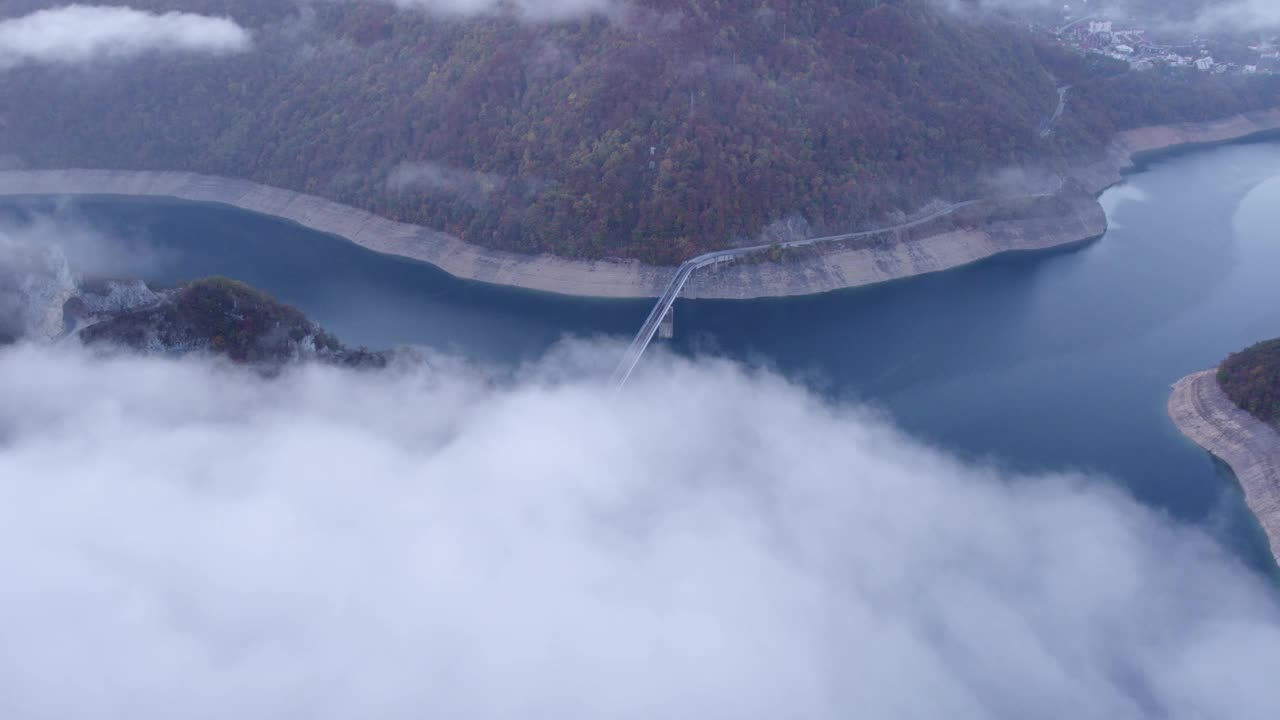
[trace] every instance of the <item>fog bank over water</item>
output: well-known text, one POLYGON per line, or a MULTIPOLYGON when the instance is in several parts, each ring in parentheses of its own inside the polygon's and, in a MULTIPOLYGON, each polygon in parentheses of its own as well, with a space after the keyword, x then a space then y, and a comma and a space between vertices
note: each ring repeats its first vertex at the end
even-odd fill
POLYGON ((1102 483, 1076 476, 1013 477, 952 459, 901 434, 867 409, 829 404, 775 376, 720 362, 658 359, 620 395, 598 382, 620 348, 568 343, 504 382, 450 359, 379 374, 309 367, 271 381, 203 361, 92 357, 72 348, 10 347, 0 356, 0 717, 38 717, 731 718, 939 717, 1053 717, 1056 709, 1075 718, 1274 718, 1280 706, 1272 671, 1280 661, 1280 605, 1269 588, 1195 529, 1173 524, 1102 483))

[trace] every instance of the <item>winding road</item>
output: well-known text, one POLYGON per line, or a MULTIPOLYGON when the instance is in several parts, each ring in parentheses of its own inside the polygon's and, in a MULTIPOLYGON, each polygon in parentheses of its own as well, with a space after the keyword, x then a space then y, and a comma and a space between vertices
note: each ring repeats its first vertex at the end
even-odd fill
POLYGON ((1055 30, 1055 35, 1060 36, 1076 26, 1085 22, 1102 19, 1102 15, 1088 15, 1070 22, 1062 26, 1055 30))
POLYGON ((1058 103, 1055 112, 1041 125, 1040 134, 1041 139, 1048 138, 1052 133, 1057 123, 1065 112, 1068 93, 1073 87, 1069 85, 1058 87, 1058 103))

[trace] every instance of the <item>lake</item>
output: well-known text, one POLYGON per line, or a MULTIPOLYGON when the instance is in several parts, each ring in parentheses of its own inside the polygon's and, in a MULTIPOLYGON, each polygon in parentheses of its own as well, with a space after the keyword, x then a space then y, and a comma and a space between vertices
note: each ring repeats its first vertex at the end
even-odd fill
MULTIPOLYGON (((675 352, 724 356, 771 367, 831 397, 867 402, 887 410, 906 431, 967 458, 1026 472, 1085 471, 1112 477, 1142 501, 1185 521, 1202 525, 1257 569, 1276 575, 1266 544, 1229 472, 1179 434, 1164 414, 1169 385, 1184 374, 1214 365, 1229 352, 1280 333, 1280 142, 1228 145, 1158 161, 1102 195, 1112 227, 1103 239, 1071 250, 1000 257, 954 271, 813 297, 752 301, 680 301, 676 308, 675 352)), ((419 343, 499 366, 536 358, 565 335, 630 337, 650 310, 650 302, 574 299, 461 281, 419 263, 374 254, 331 236, 235 209, 168 200, 96 197, 71 200, 7 199, 0 201, 0 218, 23 221, 48 210, 121 243, 119 274, 139 273, 156 282, 169 283, 214 274, 234 276, 298 306, 349 343, 374 347, 419 343)))

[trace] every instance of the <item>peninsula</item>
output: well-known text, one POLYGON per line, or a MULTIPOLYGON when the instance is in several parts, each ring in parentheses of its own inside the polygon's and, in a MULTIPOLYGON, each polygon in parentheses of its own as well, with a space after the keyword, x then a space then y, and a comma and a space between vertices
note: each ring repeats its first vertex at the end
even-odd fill
POLYGON ((1184 435, 1230 466, 1244 491, 1246 502, 1266 534, 1274 557, 1280 564, 1280 403, 1276 400, 1280 395, 1280 340, 1274 340, 1232 355, 1218 368, 1191 374, 1174 384, 1167 410, 1173 422, 1184 435))

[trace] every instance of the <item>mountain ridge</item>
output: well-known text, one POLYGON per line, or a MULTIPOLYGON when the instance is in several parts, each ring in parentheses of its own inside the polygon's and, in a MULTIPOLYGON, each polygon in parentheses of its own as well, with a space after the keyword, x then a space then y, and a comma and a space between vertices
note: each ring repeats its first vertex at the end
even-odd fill
POLYGON ((0 97, 23 97, 27 106, 0 127, 0 155, 15 155, 29 166, 177 170, 234 177, 320 196, 398 220, 440 229, 481 247, 578 259, 629 258, 660 265, 756 238, 842 231, 881 222, 940 198, 959 200, 981 196, 1001 170, 1014 167, 1056 172, 1077 158, 1100 155, 1119 129, 1157 121, 1198 120, 1275 103, 1272 82, 1126 72, 1119 64, 1076 57, 1009 22, 977 23, 947 14, 924 2, 802 0, 783 2, 648 0, 621 17, 529 24, 502 15, 449 20, 364 2, 319 5, 308 14, 292 15, 287 0, 184 0, 182 9, 226 13, 255 28, 258 51, 234 59, 178 59, 162 68, 142 61, 83 74, 27 67, 0 75, 0 97), (1073 84, 1070 106, 1048 142, 1036 131, 1057 104, 1059 82, 1073 84))

